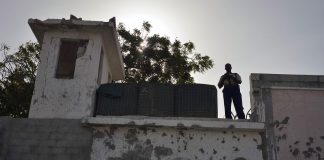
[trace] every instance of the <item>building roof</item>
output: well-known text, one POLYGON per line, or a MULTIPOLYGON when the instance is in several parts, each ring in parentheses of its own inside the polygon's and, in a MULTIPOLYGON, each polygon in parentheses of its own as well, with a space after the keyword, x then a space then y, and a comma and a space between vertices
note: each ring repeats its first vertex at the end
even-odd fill
POLYGON ((72 14, 69 20, 64 19, 48 19, 43 21, 36 19, 29 19, 28 22, 40 45, 42 45, 43 40, 45 32, 52 31, 70 31, 87 32, 98 33, 102 35, 103 41, 103 45, 105 52, 109 58, 109 62, 111 65, 112 80, 119 80, 124 79, 124 68, 121 51, 120 50, 120 45, 117 36, 115 17, 111 18, 108 22, 98 21, 92 21, 82 20, 81 18, 77 18, 74 16, 72 14))

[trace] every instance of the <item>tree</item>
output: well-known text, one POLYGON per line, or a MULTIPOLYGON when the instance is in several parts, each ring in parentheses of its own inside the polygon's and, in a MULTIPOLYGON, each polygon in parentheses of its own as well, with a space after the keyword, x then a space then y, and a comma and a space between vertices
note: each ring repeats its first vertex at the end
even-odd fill
POLYGON ((194 43, 190 42, 182 43, 177 39, 173 42, 170 41, 168 37, 158 35, 160 34, 149 35, 151 27, 152 27, 150 23, 144 22, 141 30, 135 28, 132 32, 126 29, 123 24, 119 24, 118 28, 118 32, 121 43, 121 48, 123 55, 125 70, 125 74, 126 78, 124 82, 142 83, 142 82, 165 83, 179 84, 184 83, 193 83, 194 79, 191 75, 192 72, 204 72, 213 67, 213 61, 207 56, 203 56, 195 51, 194 43))
POLYGON ((0 50, 4 57, 4 58, 0 64, 0 116, 23 117, 27 117, 29 109, 31 99, 34 86, 35 79, 37 66, 39 60, 39 56, 40 46, 36 43, 27 42, 19 47, 18 51, 13 54, 7 54, 10 48, 6 45, 2 44, 0 50))
MULTIPOLYGON (((125 29, 124 25, 120 24, 117 29, 121 43, 121 47, 123 55, 126 77, 124 82, 135 83, 147 82, 162 83, 193 83, 194 79, 191 75, 192 72, 203 72, 209 69, 213 66, 213 61, 208 57, 194 52, 195 48, 193 42, 188 42, 183 44, 178 40, 172 42, 166 37, 155 34, 149 37, 149 33, 152 26, 148 22, 144 22, 141 30, 135 29, 131 32, 125 29)), ((40 47, 37 43, 27 42, 19 47, 18 51, 13 54, 8 54, 10 48, 6 45, 2 44, 0 50, 4 57, 0 65, 0 116, 23 117, 27 118, 36 77, 36 71, 39 60, 39 55, 40 47)))

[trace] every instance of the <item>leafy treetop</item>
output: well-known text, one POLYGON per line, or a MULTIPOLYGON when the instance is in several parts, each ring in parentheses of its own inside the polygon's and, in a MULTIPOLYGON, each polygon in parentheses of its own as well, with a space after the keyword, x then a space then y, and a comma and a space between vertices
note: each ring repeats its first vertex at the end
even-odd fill
POLYGON ((26 44, 21 45, 16 53, 12 54, 7 54, 10 48, 6 45, 2 44, 0 50, 5 58, 0 63, 0 116, 23 117, 27 117, 29 109, 32 93, 33 92, 37 66, 39 60, 39 56, 40 46, 36 43, 27 42, 26 44))
POLYGON ((213 61, 207 56, 203 56, 195 51, 194 43, 190 42, 182 43, 177 39, 171 42, 168 37, 162 36, 155 34, 151 36, 149 35, 152 25, 148 22, 144 22, 141 29, 136 28, 131 32, 125 28, 124 24, 119 24, 118 29, 119 37, 121 41, 121 48, 123 55, 125 70, 125 82, 140 83, 144 82, 163 83, 181 84, 182 83, 193 83, 194 79, 191 75, 192 72, 203 72, 213 67, 213 61))

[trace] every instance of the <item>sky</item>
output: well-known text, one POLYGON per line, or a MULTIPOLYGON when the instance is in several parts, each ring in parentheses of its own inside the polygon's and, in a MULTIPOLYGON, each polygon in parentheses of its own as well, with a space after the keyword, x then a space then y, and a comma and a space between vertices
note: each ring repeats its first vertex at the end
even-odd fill
MULTIPOLYGON (((34 36, 27 22, 29 18, 36 18, 42 20, 49 18, 59 19, 64 18, 68 20, 70 13, 85 20, 106 21, 115 16, 117 23, 123 22, 128 29, 139 28, 144 21, 149 21, 153 26, 152 33, 168 36, 172 42, 176 38, 184 43, 190 41, 195 44, 196 52, 210 56, 214 63, 214 67, 204 73, 194 73, 195 83, 217 85, 219 78, 225 72, 224 65, 231 62, 234 72, 239 73, 242 78, 241 90, 243 98, 243 104, 245 113, 250 109, 249 82, 249 74, 255 73, 290 74, 317 75, 324 75, 324 0, 273 0, 269 1, 261 0, 113 0, 93 0, 89 1, 73 0, 1 0, 0 19, 0 43, 4 43, 10 46, 12 52, 16 51, 18 46, 28 41, 36 41, 34 36)), ((222 93, 218 88, 218 117, 224 118, 224 111, 222 93)))

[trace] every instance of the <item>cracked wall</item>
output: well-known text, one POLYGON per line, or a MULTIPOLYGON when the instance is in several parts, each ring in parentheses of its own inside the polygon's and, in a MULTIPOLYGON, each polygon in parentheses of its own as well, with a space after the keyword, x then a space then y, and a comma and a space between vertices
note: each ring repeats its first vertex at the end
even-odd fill
POLYGON ((320 75, 294 75, 272 74, 251 74, 250 78, 251 86, 251 101, 253 113, 253 120, 260 122, 265 122, 266 130, 265 136, 263 137, 267 147, 264 155, 266 159, 271 160, 292 159, 299 159, 322 160, 324 156, 323 150, 324 146, 324 128, 322 124, 324 120, 323 116, 324 112, 324 76, 320 75))
POLYGON ((260 134, 258 132, 240 131, 228 129, 221 130, 205 129, 197 129, 182 127, 173 128, 169 127, 157 127, 135 126, 129 126, 112 125, 104 127, 94 127, 93 133, 94 137, 92 147, 91 159, 102 160, 130 160, 134 159, 145 160, 258 160, 262 159, 262 142, 260 134))
POLYGON ((274 149, 278 159, 299 159, 320 160, 324 158, 324 152, 322 151, 324 148, 324 129, 323 125, 324 117, 323 118, 324 110, 323 106, 324 104, 324 90, 310 90, 280 89, 272 89, 273 113, 273 117, 274 121, 272 126, 274 127, 275 148, 274 149))
MULTIPOLYGON (((99 76, 98 76, 100 60, 100 54, 102 50, 102 41, 99 34, 89 33, 82 33, 70 31, 66 32, 53 31, 45 34, 40 55, 41 61, 37 72, 37 76, 29 114, 29 118, 79 118, 92 115, 94 106, 96 89, 98 88, 98 81, 101 83, 105 83, 109 80, 103 75, 102 79, 98 80, 99 76), (62 38, 90 40, 89 41, 84 54, 76 59, 74 77, 71 79, 61 79, 55 78, 55 74, 61 40, 62 38)), ((103 65, 105 68, 101 72, 108 72, 107 64, 105 59, 103 65)))
POLYGON ((84 160, 89 160, 90 156, 92 140, 92 134, 91 129, 82 126, 79 119, 41 119, 19 118, 0 117, 0 159, 3 160, 69 160, 73 159, 84 160))

